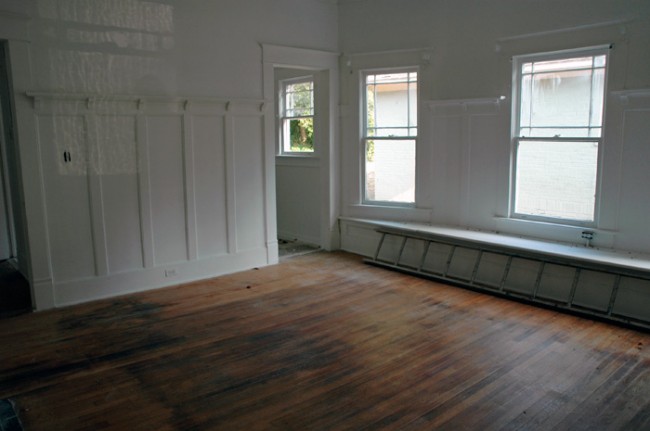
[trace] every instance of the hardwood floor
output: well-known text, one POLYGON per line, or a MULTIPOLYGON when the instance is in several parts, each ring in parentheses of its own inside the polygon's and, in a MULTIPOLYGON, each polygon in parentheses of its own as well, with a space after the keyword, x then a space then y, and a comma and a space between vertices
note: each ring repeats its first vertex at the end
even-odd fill
POLYGON ((650 334, 639 332, 452 287, 362 264, 360 258, 349 254, 320 252, 290 259, 278 265, 199 282, 0 321, 0 398, 14 399, 26 430, 190 430, 194 429, 361 430, 389 429, 402 430, 549 430, 650 429, 650 334))

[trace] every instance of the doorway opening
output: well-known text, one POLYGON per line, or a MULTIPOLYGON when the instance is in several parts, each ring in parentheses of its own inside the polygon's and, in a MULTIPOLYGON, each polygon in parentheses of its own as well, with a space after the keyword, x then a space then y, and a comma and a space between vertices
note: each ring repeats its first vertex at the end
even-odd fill
POLYGON ((321 248, 321 225, 322 203, 321 173, 322 133, 321 111, 323 103, 322 98, 321 72, 287 67, 274 67, 274 73, 276 124, 276 154, 275 171, 278 248, 280 259, 315 251, 321 248))
POLYGON ((269 263, 277 262, 279 257, 279 242, 290 241, 302 242, 316 246, 324 250, 338 250, 340 237, 338 223, 340 196, 339 192, 338 93, 338 53, 300 48, 263 44, 263 87, 264 99, 273 105, 273 115, 265 115, 266 166, 268 171, 266 194, 267 201, 273 210, 267 213, 267 238, 269 263), (313 111, 295 110, 301 105, 292 105, 287 113, 280 111, 281 89, 280 80, 296 87, 286 88, 284 94, 300 93, 299 98, 313 92, 313 111), (290 136, 290 126, 299 126, 297 134, 300 142, 280 141, 281 121, 289 128, 285 135, 290 136), (313 143, 306 139, 313 124, 313 143))
POLYGON ((19 170, 16 143, 14 132, 14 117, 12 109, 8 51, 6 42, 0 42, 0 318, 13 316, 31 311, 32 305, 29 283, 20 270, 20 263, 18 259, 18 248, 21 242, 17 235, 21 233, 17 228, 17 222, 20 218, 19 212, 21 201, 18 188, 19 170))

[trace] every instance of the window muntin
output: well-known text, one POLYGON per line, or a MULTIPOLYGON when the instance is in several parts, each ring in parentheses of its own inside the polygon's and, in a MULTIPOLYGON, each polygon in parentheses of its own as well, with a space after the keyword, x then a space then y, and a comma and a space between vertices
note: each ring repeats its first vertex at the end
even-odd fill
POLYGON ((599 152, 601 143, 607 55, 604 50, 579 54, 530 56, 518 59, 515 64, 517 107, 513 141, 513 175, 512 212, 515 217, 537 219, 577 224, 589 224, 595 222, 599 152))
POLYGON ((314 83, 312 79, 301 78, 282 82, 280 130, 281 150, 282 153, 314 153, 314 83))
POLYGON ((554 60, 525 62, 521 64, 519 129, 517 136, 524 137, 601 137, 606 55, 585 57, 569 58, 554 60))
POLYGON ((417 130, 417 71, 413 70, 369 73, 364 75, 364 122, 363 126, 364 164, 364 202, 411 205, 415 202, 415 161, 417 130))

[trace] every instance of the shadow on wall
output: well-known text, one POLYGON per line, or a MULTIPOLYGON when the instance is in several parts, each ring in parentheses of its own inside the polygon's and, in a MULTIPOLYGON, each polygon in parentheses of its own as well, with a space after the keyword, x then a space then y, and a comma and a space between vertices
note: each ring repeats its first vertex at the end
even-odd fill
POLYGON ((40 86, 54 91, 99 94, 130 94, 146 92, 153 94, 165 94, 165 82, 169 91, 175 82, 175 70, 172 63, 163 58, 175 47, 174 30, 174 8, 170 5, 152 1, 130 0, 107 0, 100 2, 81 2, 74 0, 38 0, 39 32, 35 37, 42 38, 45 45, 49 47, 47 54, 47 69, 40 77, 40 86))

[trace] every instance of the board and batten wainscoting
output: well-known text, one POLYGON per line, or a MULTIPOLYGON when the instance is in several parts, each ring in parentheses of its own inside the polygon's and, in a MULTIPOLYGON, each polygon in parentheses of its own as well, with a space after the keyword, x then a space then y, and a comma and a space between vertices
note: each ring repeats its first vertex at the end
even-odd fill
POLYGON ((34 113, 38 131, 51 271, 51 280, 39 280, 38 284, 51 284, 54 306, 60 306, 203 278, 277 262, 277 241, 265 222, 269 207, 265 169, 264 117, 269 106, 264 100, 160 97, 40 93, 27 93, 34 101, 34 113))

